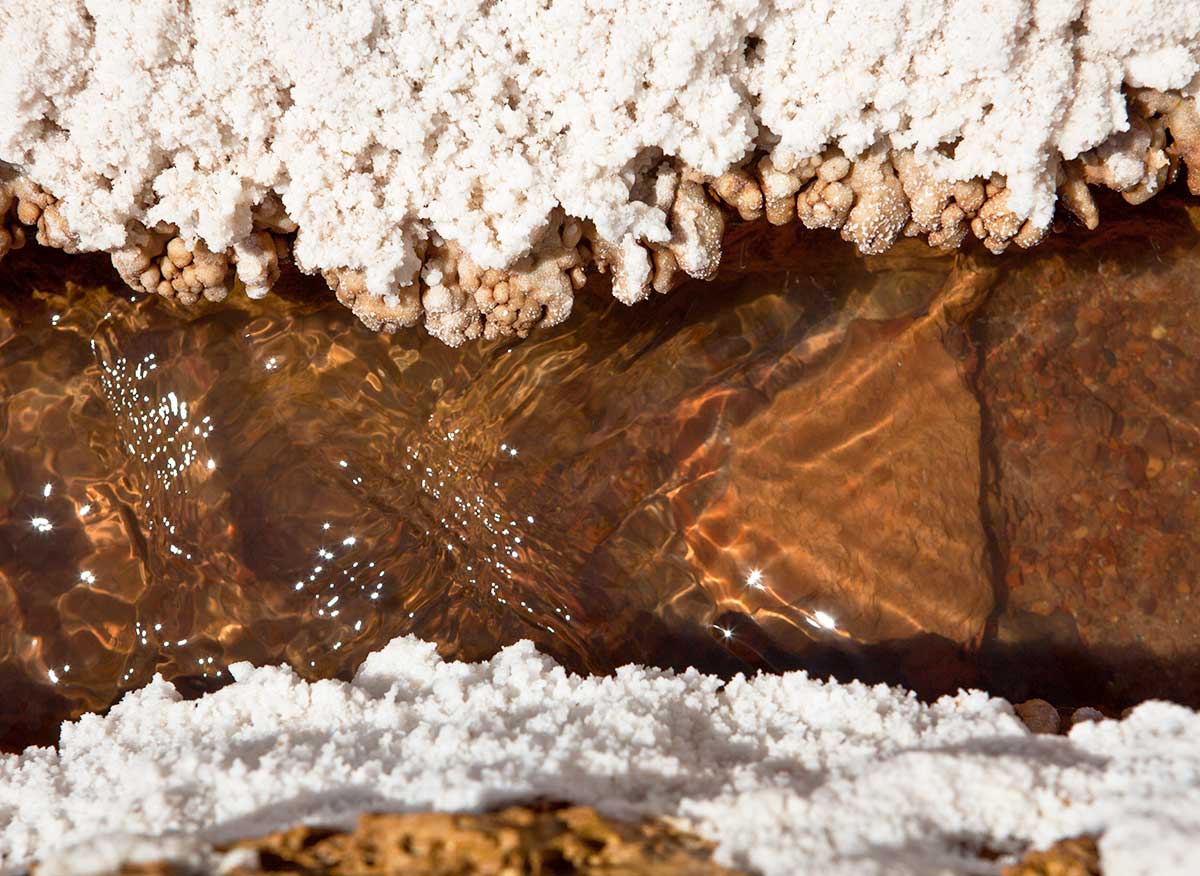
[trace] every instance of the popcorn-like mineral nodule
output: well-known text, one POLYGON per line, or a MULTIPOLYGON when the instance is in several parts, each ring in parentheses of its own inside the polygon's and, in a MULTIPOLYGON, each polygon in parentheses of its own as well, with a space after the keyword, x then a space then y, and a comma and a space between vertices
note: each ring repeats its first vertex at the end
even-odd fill
POLYGON ((448 343, 518 334, 565 319, 589 265, 612 272, 616 297, 630 303, 689 276, 709 277, 720 257, 721 213, 835 229, 865 252, 881 252, 901 234, 926 236, 935 246, 957 246, 971 232, 993 251, 1036 243, 1048 229, 1057 197, 1089 227, 1099 219, 1088 185, 1108 185, 1135 203, 1156 193, 1186 164, 1191 190, 1200 194, 1200 1, 1126 4, 1108 0, 1006 0, 1001 3, 760 0, 697 0, 664 7, 644 0, 577 0, 545 6, 510 0, 164 2, 12 0, 0 13, 0 252, 30 237, 72 251, 106 250, 131 287, 188 302, 225 295, 238 277, 250 295, 264 295, 289 256, 304 271, 322 274, 367 325, 389 330, 419 322, 448 343))

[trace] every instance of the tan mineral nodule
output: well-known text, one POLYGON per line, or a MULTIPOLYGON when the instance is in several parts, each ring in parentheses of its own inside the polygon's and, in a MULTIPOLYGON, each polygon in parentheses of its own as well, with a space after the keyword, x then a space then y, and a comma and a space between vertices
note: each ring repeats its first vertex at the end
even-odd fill
POLYGON ((24 227, 13 213, 13 208, 17 201, 12 185, 0 178, 0 260, 11 251, 20 249, 26 244, 26 236, 24 227))
MULTIPOLYGON (((155 294, 187 304, 195 303, 202 297, 211 301, 222 301, 233 286, 233 276, 229 268, 229 257, 224 254, 212 253, 202 241, 198 241, 191 247, 171 230, 139 231, 131 234, 128 245, 112 255, 113 264, 124 281, 134 290, 148 294, 155 294)), ((238 246, 244 248, 260 246, 257 237, 253 236, 238 246)), ((263 270, 255 273, 265 280, 271 272, 264 259, 263 270)), ((272 243, 272 256, 276 261, 274 273, 278 277, 277 257, 272 243)), ((247 292, 252 294, 260 287, 247 285, 247 292)), ((265 232, 255 232, 270 238, 265 232)))
POLYGON ((367 290, 365 275, 361 272, 343 268, 324 272, 322 276, 341 304, 349 308, 360 321, 370 330, 392 334, 402 327, 411 327, 419 322, 422 312, 418 289, 415 284, 397 289, 395 295, 381 298, 370 294, 367 290))

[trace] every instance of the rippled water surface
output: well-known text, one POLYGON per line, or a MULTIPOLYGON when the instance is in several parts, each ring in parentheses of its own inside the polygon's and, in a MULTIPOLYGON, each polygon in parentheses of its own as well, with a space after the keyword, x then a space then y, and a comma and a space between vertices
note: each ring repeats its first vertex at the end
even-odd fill
POLYGON ((59 719, 106 706, 159 671, 193 695, 226 682, 231 661, 288 662, 309 677, 348 675, 368 651, 405 632, 437 641, 444 655, 475 660, 524 637, 576 670, 602 672, 631 661, 723 672, 804 667, 823 674, 907 683, 927 696, 973 684, 1016 698, 1036 695, 1115 710, 1155 694, 1200 704, 1197 523, 1200 518, 1200 328, 1200 211, 1167 195, 1135 211, 1114 206, 1097 234, 1068 230, 1030 253, 942 255, 909 241, 882 257, 860 258, 833 237, 790 229, 737 228, 720 278, 629 309, 589 286, 568 323, 524 342, 449 349, 415 332, 379 337, 364 330, 312 279, 293 276, 262 303, 241 298, 184 311, 129 295, 101 259, 25 251, 0 264, 0 708, 0 735, 7 747, 54 739, 59 719))

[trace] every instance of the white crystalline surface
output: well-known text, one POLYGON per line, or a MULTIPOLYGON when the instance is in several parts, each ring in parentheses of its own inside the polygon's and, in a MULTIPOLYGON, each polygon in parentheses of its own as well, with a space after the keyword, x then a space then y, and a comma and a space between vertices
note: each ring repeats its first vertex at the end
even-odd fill
POLYGON ((382 295, 412 281, 419 266, 412 245, 432 232, 460 243, 481 267, 504 267, 528 250, 554 207, 594 222, 605 240, 667 240, 664 211, 630 196, 637 176, 656 156, 671 155, 704 173, 718 175, 758 146, 786 162, 836 144, 852 156, 874 145, 912 150, 945 179, 1007 174, 1010 210, 1045 226, 1053 209, 1056 165, 1128 128, 1122 84, 1195 92, 1200 85, 1200 0, 688 0, 70 0, 8 0, 0 6, 0 158, 52 192, 84 249, 112 250, 124 242, 131 222, 167 222, 219 253, 248 236, 252 207, 274 189, 301 229, 294 254, 305 269, 365 269, 370 291, 382 295))
POLYGON ((1032 737, 1004 701, 972 691, 925 706, 900 689, 820 683, 799 672, 723 683, 711 676, 626 666, 612 678, 570 676, 527 643, 510 646, 486 664, 444 663, 429 644, 410 637, 395 640, 365 661, 353 682, 303 682, 286 668, 231 667, 237 683, 195 701, 184 701, 161 679, 128 696, 105 717, 91 715, 64 726, 59 750, 35 749, 0 760, 0 861, 11 866, 50 855, 45 873, 80 872, 130 856, 188 855, 189 843, 225 840, 291 825, 298 819, 338 822, 363 809, 474 809, 538 795, 590 804, 616 816, 669 815, 718 843, 720 859, 768 874, 839 876, 990 872, 971 852, 985 847, 1011 851, 1085 833, 1100 833, 1105 876, 1193 876, 1200 856, 1200 713, 1162 702, 1143 704, 1124 720, 1078 725, 1068 737, 1032 737), (169 835, 165 840, 130 839, 127 834, 169 835))

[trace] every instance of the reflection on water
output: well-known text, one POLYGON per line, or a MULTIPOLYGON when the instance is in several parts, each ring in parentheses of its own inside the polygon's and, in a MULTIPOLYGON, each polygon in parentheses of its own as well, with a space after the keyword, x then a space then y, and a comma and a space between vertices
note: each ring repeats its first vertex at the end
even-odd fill
POLYGON ((129 296, 97 259, 25 252, 0 266, 0 711, 4 745, 52 740, 58 719, 107 704, 159 671, 193 694, 222 684, 230 661, 288 662, 309 676, 344 675, 389 638, 408 631, 438 642, 443 654, 476 660, 523 636, 576 670, 608 671, 629 660, 721 672, 793 668, 909 684, 928 695, 972 683, 1017 697, 1041 693, 1118 708, 1151 692, 1187 699, 1198 677, 1174 670, 1197 653, 1194 592, 1200 339, 1185 326, 1200 294, 1200 242, 1184 208, 1164 198, 1091 238, 1071 232, 1031 253, 944 256, 912 241, 881 257, 861 258, 830 237, 791 229, 738 228, 721 278, 630 310, 586 292, 568 324, 524 342, 449 349, 416 333, 373 336, 304 277, 284 281, 279 295, 181 311, 129 296), (1160 358, 1147 367, 1148 346, 1099 347, 1111 393, 1084 387, 1127 424, 1121 433, 1077 394, 1099 371, 1088 368, 1092 328, 1063 342, 1060 335, 1117 296, 1125 335, 1144 323, 1160 358), (1076 430, 1058 423, 1068 405, 1105 434, 1103 459, 1076 463, 1076 430), (1143 448, 1142 477, 1117 483, 1113 469, 1130 472, 1123 436, 1143 448), (1146 416, 1115 413, 1131 391, 1146 416), (1081 498, 1064 511, 1067 487, 1081 498))

